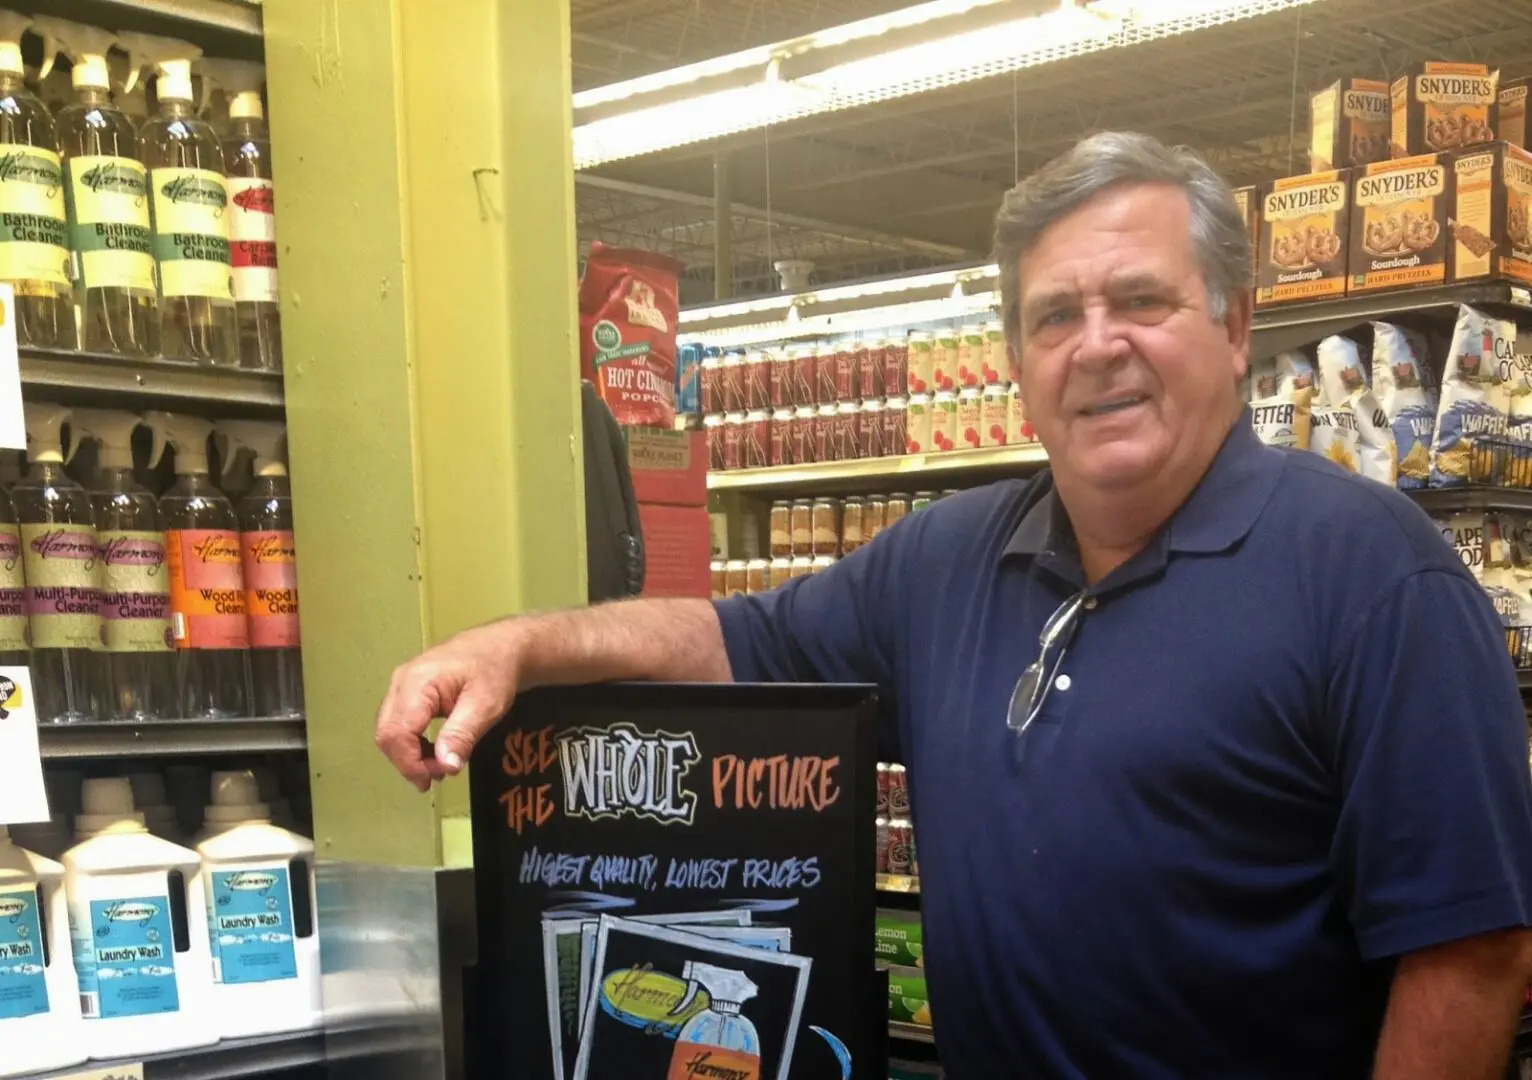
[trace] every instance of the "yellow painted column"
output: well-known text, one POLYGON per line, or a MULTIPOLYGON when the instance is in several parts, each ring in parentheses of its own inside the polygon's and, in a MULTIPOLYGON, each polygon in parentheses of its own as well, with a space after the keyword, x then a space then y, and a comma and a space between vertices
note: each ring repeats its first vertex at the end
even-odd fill
POLYGON ((403 782, 371 745, 372 717, 394 666, 459 630, 509 613, 580 603, 585 596, 583 494, 580 450, 567 0, 456 0, 440 5, 397 0, 265 0, 266 52, 279 235, 290 452, 298 547, 316 841, 323 856, 425 865, 443 861, 443 831, 467 813, 466 779, 423 797, 403 782))

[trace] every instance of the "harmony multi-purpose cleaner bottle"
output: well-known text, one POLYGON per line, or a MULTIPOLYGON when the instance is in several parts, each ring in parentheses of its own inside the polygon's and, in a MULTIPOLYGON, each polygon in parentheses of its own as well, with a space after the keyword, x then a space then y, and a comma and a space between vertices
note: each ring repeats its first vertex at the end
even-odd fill
POLYGON ((32 29, 44 37, 42 76, 46 77, 60 51, 73 61, 70 76, 75 98, 56 115, 66 183, 75 296, 81 316, 81 334, 85 350, 136 356, 154 356, 159 350, 159 325, 146 167, 138 160, 138 142, 134 123, 113 103, 107 54, 116 40, 112 32, 58 18, 38 16, 32 29))

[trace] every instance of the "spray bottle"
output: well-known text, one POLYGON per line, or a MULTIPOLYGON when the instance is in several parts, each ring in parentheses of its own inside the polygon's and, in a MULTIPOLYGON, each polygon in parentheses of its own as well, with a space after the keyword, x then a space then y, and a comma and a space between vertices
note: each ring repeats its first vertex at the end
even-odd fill
POLYGON ((205 59, 199 62, 204 81, 204 109, 211 97, 211 86, 222 88, 228 101, 229 122, 222 135, 230 198, 231 259, 238 331, 239 362, 242 367, 271 371, 280 370, 281 358, 273 189, 269 137, 260 95, 265 69, 258 63, 227 59, 205 59))
POLYGON ((710 1073, 750 1080, 761 1080, 760 1041, 754 1024, 741 1014, 742 1003, 756 995, 758 988, 743 972, 688 960, 683 967, 683 977, 687 983, 687 994, 673 1012, 681 1014, 696 997, 699 984, 706 989, 711 999, 709 1006, 686 1022, 679 1032, 668 1075, 671 1080, 685 1080, 696 1075, 692 1065, 699 1060, 706 1060, 710 1073))
POLYGON ((62 866, 13 844, 5 825, 0 825, 0 959, 0 1045, 7 1047, 0 1065, 0 1077, 16 1076, 59 1069, 86 1060, 81 1046, 78 989, 72 964, 62 866))
POLYGON ((22 547, 32 658, 31 664, 39 723, 65 723, 91 719, 95 712, 92 696, 101 632, 97 541, 92 504, 84 488, 63 470, 76 447, 72 430, 68 446, 61 443, 61 431, 71 411, 58 405, 24 403, 30 469, 12 489, 22 547))
POLYGON ((15 508, 8 492, 0 492, 0 666, 31 666, 22 547, 15 508))
POLYGON ((49 73, 60 51, 70 58, 74 100, 58 111, 59 138, 63 154, 76 301, 81 312, 83 345, 87 351, 147 357, 159 352, 159 327, 146 169, 139 160, 135 125, 112 100, 107 55, 116 41, 112 32, 54 17, 37 16, 33 28, 44 39, 43 77, 49 73))
POLYGON ((76 340, 71 294, 65 201, 55 121, 44 103, 25 86, 20 41, 32 18, 10 11, 0 11, 0 214, 16 215, 16 225, 0 231, 0 281, 14 285, 18 341, 21 346, 74 347, 76 340))
POLYGON ((216 424, 225 480, 245 449, 253 454, 254 485, 237 503, 242 561, 248 617, 255 714, 263 716, 300 716, 304 713, 296 567, 290 483, 281 452, 285 436, 282 426, 273 422, 226 420, 216 424))
POLYGON ((187 717, 250 716, 247 656, 249 642, 237 518, 232 502, 211 481, 206 447, 214 426, 207 420, 163 412, 148 412, 143 418, 153 435, 150 465, 158 461, 167 445, 174 450, 176 481, 159 501, 166 532, 167 563, 170 574, 172 639, 176 650, 174 683, 179 715, 187 717))
POLYGON ((139 156, 149 171, 155 250, 161 289, 161 349, 166 358, 229 366, 237 363, 234 308, 229 246, 228 195, 222 146, 212 127, 195 112, 190 65, 200 54, 199 47, 174 39, 124 32, 117 39, 130 55, 129 91, 143 65, 151 64, 157 73, 158 110, 139 130, 139 156))
POLYGON ((142 422, 136 415, 117 411, 76 409, 69 424, 77 440, 99 443, 97 479, 90 489, 100 551, 102 644, 97 673, 97 696, 104 719, 141 720, 174 715, 173 658, 170 625, 170 593, 163 524, 156 498, 134 478, 132 437, 142 422))

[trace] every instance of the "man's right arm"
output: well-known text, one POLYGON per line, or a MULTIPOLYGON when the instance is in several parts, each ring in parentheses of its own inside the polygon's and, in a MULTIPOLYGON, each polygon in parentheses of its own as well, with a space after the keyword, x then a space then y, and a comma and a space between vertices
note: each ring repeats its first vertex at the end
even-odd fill
POLYGON ((466 631, 396 669, 376 720, 375 742, 401 773, 422 791, 434 780, 459 772, 478 739, 503 715, 519 692, 541 686, 642 679, 676 682, 733 681, 718 617, 709 601, 681 599, 634 599, 582 609, 509 618, 466 631), (447 717, 430 755, 420 739, 429 723, 437 716, 447 717))

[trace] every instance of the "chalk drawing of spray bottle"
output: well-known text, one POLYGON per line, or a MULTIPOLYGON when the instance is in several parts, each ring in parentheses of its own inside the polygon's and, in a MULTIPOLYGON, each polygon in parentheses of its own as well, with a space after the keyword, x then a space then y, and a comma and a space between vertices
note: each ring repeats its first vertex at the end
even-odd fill
POLYGON ((687 983, 686 995, 673 1012, 682 1015, 695 1001, 699 985, 705 988, 710 998, 710 1005, 686 1022, 679 1033, 666 1080, 699 1080, 703 1078, 726 1078, 730 1080, 760 1080, 760 1041, 754 1024, 740 1013, 742 1003, 755 996, 759 988, 742 972, 689 960, 684 966, 683 978, 687 983))

